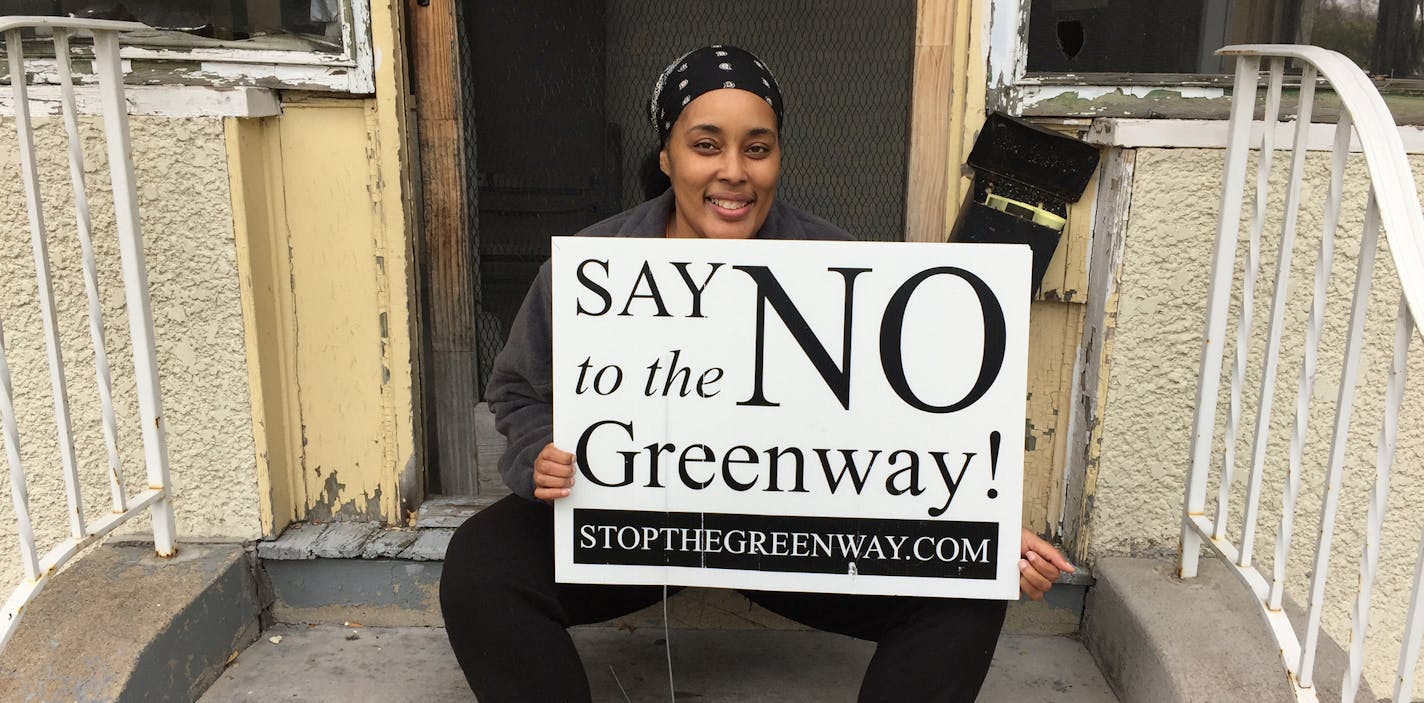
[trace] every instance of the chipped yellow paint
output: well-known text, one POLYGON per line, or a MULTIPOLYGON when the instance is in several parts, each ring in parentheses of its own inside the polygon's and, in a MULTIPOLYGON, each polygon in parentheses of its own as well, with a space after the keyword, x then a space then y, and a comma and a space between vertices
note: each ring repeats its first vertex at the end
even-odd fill
MULTIPOLYGON (((1099 472, 1102 462, 1103 434, 1100 426, 1093 429, 1088 438, 1083 469, 1084 494, 1081 502, 1076 505, 1065 506, 1065 510, 1072 510, 1077 513, 1078 533, 1069 545, 1069 558, 1078 562, 1087 561, 1094 537, 1093 532, 1094 522, 1091 515, 1099 472)), ((1103 368, 1094 389, 1084 389, 1093 393, 1096 408, 1105 408, 1111 379, 1107 369, 1113 354, 1121 292, 1114 288, 1108 295, 1105 304, 1101 338, 1098 353, 1088 363, 1099 363, 1103 368)))
POLYGON ((372 101, 324 100, 287 105, 279 122, 286 220, 289 236, 291 298, 295 319, 295 371, 303 452, 301 467, 305 518, 320 521, 341 518, 375 518, 384 514, 379 500, 394 488, 383 479, 389 433, 385 394, 382 328, 383 296, 378 246, 380 226, 368 191, 367 112, 374 110, 372 101))
POLYGON ((1040 534, 1056 533, 1062 517, 1063 479, 1066 460, 1074 363, 1081 337, 1086 305, 1049 301, 1036 301, 1031 306, 1030 317, 1028 386, 1023 499, 1023 519, 1025 526, 1040 534))
POLYGON ((295 323, 284 207, 278 118, 248 119, 228 118, 224 123, 243 314, 254 443, 256 448, 261 530, 266 537, 278 535, 296 516, 305 492, 300 475, 301 448, 294 367, 295 323))
POLYGON ((404 2, 371 2, 370 7, 376 95, 368 148, 375 178, 371 184, 372 204, 377 220, 377 253, 380 258, 381 305, 385 315, 381 348, 384 379, 382 390, 387 423, 383 428, 385 459, 380 471, 383 485, 387 486, 380 505, 382 519, 389 523, 410 521, 423 498, 424 461, 419 449, 421 428, 419 420, 417 331, 414 244, 417 239, 417 209, 405 206, 414 191, 412 173, 418 162, 414 136, 409 128, 407 68, 408 54, 405 44, 404 2))
POLYGON ((415 226, 405 205, 409 144, 405 126, 404 54, 398 8, 372 3, 372 40, 376 53, 376 97, 362 99, 286 94, 282 116, 258 120, 228 120, 227 142, 242 271, 249 368, 259 467, 263 532, 274 535, 292 520, 362 519, 404 524, 419 496, 421 466, 417 452, 411 241, 415 226))

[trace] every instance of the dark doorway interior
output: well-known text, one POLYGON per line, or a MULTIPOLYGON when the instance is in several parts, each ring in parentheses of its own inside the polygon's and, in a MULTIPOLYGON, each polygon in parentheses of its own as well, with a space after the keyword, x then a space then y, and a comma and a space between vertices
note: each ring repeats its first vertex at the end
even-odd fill
POLYGON ((481 389, 530 282, 549 253, 550 236, 571 234, 646 198, 640 167, 657 146, 646 120, 646 102, 656 75, 674 58, 698 46, 716 43, 736 44, 762 56, 777 74, 787 102, 781 199, 835 222, 862 239, 895 240, 903 235, 912 58, 916 0, 794 0, 778 3, 732 0, 718 4, 631 0, 463 0, 463 37, 470 52, 471 101, 464 124, 473 127, 474 179, 478 187, 476 237, 479 365, 481 389))

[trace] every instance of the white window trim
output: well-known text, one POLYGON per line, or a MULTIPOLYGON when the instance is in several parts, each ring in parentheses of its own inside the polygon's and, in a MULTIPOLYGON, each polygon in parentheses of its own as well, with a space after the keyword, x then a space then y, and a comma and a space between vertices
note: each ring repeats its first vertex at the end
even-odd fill
MULTIPOLYGON (((128 114, 178 118, 267 117, 280 115, 280 102, 274 90, 246 87, 229 88, 177 85, 125 86, 125 100, 128 106, 128 114)), ((61 92, 58 86, 38 85, 27 89, 29 110, 32 116, 58 116, 62 114, 61 92)), ((75 106, 78 113, 85 115, 103 115, 101 96, 97 86, 85 85, 75 87, 75 106)), ((7 90, 0 94, 0 113, 15 114, 13 97, 7 90)))
MULTIPOLYGON (((344 10, 341 14, 343 53, 273 50, 269 49, 152 47, 125 45, 120 50, 125 75, 133 75, 135 62, 164 62, 163 77, 144 76, 142 80, 162 83, 170 75, 174 84, 226 88, 249 87, 330 91, 363 94, 374 94, 374 53, 371 41, 370 0, 342 0, 344 10)), ((55 83, 53 63, 41 60, 26 63, 33 83, 55 83)))
MULTIPOLYGON (((1099 118, 1093 120, 1084 140, 1097 145, 1125 148, 1198 148, 1223 149, 1227 146, 1228 120, 1147 119, 1133 118, 1099 118)), ((1333 147, 1336 128, 1334 124, 1314 123, 1308 128, 1306 146, 1308 151, 1330 151, 1333 147)), ((1406 152, 1410 154, 1424 154, 1424 126, 1402 125, 1397 128, 1406 152)), ((1292 120, 1275 124, 1275 144, 1289 144, 1293 143, 1296 126, 1292 120)), ((1260 144, 1264 127, 1259 123, 1253 123, 1249 143, 1260 144)), ((1360 144, 1356 135, 1350 145, 1350 152, 1361 152, 1360 144)))
POLYGON ((1013 114, 1019 114, 1017 95, 1020 86, 1026 74, 1027 46, 1025 39, 1028 23, 1029 3, 1025 0, 990 0, 991 9, 986 19, 987 26, 982 29, 989 39, 984 48, 987 68, 987 105, 990 110, 1000 109, 1013 114))

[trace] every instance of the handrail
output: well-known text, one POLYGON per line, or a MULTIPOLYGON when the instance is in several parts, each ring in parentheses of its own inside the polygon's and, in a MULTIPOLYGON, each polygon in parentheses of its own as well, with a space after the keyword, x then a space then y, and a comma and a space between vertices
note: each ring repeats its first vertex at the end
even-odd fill
MULTIPOLYGON (((1372 487, 1365 518, 1366 532, 1340 699, 1353 702, 1361 683, 1373 585, 1379 569, 1382 535, 1401 410, 1410 342, 1420 333, 1414 321, 1424 306, 1424 217, 1399 132, 1381 96, 1363 71, 1339 53, 1317 47, 1288 45, 1229 45, 1217 53, 1237 57, 1222 196, 1209 293, 1192 442, 1191 466, 1185 492, 1179 572, 1183 578, 1195 577, 1201 546, 1211 547, 1255 595, 1278 644, 1297 701, 1318 701, 1314 675, 1338 512, 1376 258, 1382 234, 1387 239, 1401 291, 1372 487), (1362 147, 1370 183, 1328 455, 1319 537, 1316 543, 1303 640, 1282 608, 1312 400, 1352 135, 1362 147), (1298 213, 1302 206, 1305 153, 1317 77, 1336 92, 1344 109, 1337 124, 1328 191, 1323 203, 1323 228, 1305 339, 1271 578, 1254 567, 1252 554, 1270 436, 1278 360, 1281 356, 1298 213), (1270 61, 1263 121, 1269 126, 1279 121, 1285 62, 1293 59, 1302 69, 1294 144, 1277 256, 1277 267, 1258 388, 1247 488, 1239 539, 1231 539, 1229 518, 1250 353, 1257 335, 1252 313, 1271 183, 1274 129, 1261 129, 1260 144, 1250 144, 1262 59, 1270 61), (1215 433, 1230 312, 1237 307, 1234 363, 1231 369, 1215 519, 1207 519, 1205 490, 1216 459, 1215 433), (1255 208, 1239 290, 1236 274, 1248 156, 1258 148, 1255 208)), ((1395 702, 1408 703, 1424 630, 1424 543, 1421 539, 1414 590, 1395 680, 1395 702)))
POLYGON ((23 438, 16 415, 3 324, 0 320, 0 434, 5 444, 24 578, 0 608, 0 648, 12 637, 25 607, 43 589, 59 567, 123 523, 148 511, 152 520, 155 550, 160 557, 173 556, 175 530, 165 424, 159 387, 153 320, 140 226, 118 33, 148 28, 140 23, 53 17, 0 17, 10 71, 20 164, 29 221, 41 323, 44 329, 58 450, 66 490, 69 536, 39 556, 29 510, 27 481, 20 445, 23 438), (97 383, 102 411, 112 505, 109 514, 91 522, 86 520, 75 446, 48 246, 50 235, 45 221, 28 101, 21 30, 32 27, 51 27, 59 77, 78 238, 80 244, 97 383), (73 32, 89 32, 94 38, 94 68, 98 79, 118 241, 147 479, 145 489, 130 496, 124 486, 105 340, 98 270, 93 245, 68 40, 73 32))
POLYGON ((1340 97, 1341 104, 1350 114, 1379 199, 1401 207, 1383 208, 1380 214, 1403 290, 1412 311, 1424 311, 1424 218, 1403 143, 1392 114, 1368 75, 1348 58, 1340 53, 1314 46, 1256 44, 1227 46, 1217 52, 1221 55, 1240 56, 1277 56, 1310 63, 1340 97))
POLYGON ((147 25, 138 22, 50 16, 0 16, 0 33, 18 29, 42 27, 87 31, 116 32, 128 32, 152 29, 147 25))

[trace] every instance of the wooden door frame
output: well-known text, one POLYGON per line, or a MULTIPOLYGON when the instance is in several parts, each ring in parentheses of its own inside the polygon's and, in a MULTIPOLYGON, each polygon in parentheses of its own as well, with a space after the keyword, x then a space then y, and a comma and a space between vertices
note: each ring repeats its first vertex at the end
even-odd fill
POLYGON ((971 180, 962 175, 961 167, 985 118, 987 66, 982 48, 982 30, 989 8, 987 0, 917 0, 914 50, 904 235, 905 241, 946 242, 955 217, 970 189, 971 180))
POLYGON ((463 81, 458 48, 461 37, 459 0, 430 0, 406 3, 410 52, 412 99, 420 172, 418 194, 422 218, 415 237, 419 257, 421 322, 418 329, 425 346, 423 378, 427 432, 433 432, 429 460, 442 469, 440 476, 442 493, 472 493, 479 489, 475 426, 478 397, 476 327, 477 302, 473 286, 475 257, 469 232, 473 213, 466 198, 467 189, 464 141, 463 81))

